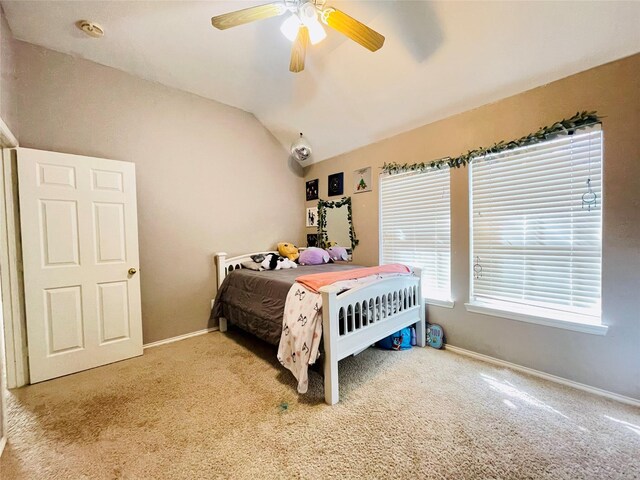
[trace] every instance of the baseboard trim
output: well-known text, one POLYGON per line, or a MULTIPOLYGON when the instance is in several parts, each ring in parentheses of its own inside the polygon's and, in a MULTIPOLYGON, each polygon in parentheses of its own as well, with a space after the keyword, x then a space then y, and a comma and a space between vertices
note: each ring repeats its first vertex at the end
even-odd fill
POLYGON ((187 339, 193 337, 209 333, 218 330, 218 327, 209 328, 185 334, 149 343, 143 345, 143 349, 151 348, 175 342, 187 339))
POLYGON ((0 458, 2 455, 7 442, 7 437, 5 434, 0 440, 0 458))
POLYGON ((626 404, 638 407, 640 407, 640 400, 611 392, 547 373, 482 354, 451 345, 447 344, 445 349, 457 354, 466 356, 489 363, 508 368, 540 378, 571 387, 626 404))

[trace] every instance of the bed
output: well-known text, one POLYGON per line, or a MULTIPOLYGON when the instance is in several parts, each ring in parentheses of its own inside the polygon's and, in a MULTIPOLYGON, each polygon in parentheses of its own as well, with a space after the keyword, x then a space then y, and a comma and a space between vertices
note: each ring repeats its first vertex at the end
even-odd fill
MULTIPOLYGON (((414 269, 413 274, 380 279, 372 283, 342 291, 331 285, 323 287, 319 290, 322 297, 322 321, 324 353, 324 390, 326 404, 333 405, 339 401, 338 362, 345 357, 359 353, 377 341, 405 327, 416 324, 417 346, 425 346, 425 317, 421 289, 420 270, 414 269)), ((274 345, 278 343, 282 330, 282 316, 287 293, 297 277, 312 273, 363 268, 357 265, 340 263, 315 266, 306 266, 295 269, 256 272, 242 268, 242 263, 250 260, 253 253, 227 258, 227 253, 217 253, 215 257, 219 290, 211 317, 218 318, 221 333, 226 331, 228 321, 274 345)))

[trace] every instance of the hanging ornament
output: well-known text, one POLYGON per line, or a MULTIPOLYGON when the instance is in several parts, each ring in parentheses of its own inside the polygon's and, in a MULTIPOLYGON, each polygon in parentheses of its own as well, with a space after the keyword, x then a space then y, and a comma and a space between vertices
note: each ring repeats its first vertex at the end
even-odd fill
POLYGON ((588 174, 587 185, 587 191, 582 196, 582 210, 586 206, 589 212, 592 208, 597 206, 597 196, 595 192, 593 192, 591 185, 591 135, 589 135, 588 174))
POLYGON ((311 146, 308 141, 304 138, 302 133, 300 133, 300 137, 296 141, 292 143, 291 148, 291 154, 297 161, 302 162, 308 160, 312 152, 311 146))
POLYGON ((590 211, 593 206, 595 208, 597 204, 597 196, 595 192, 593 192, 591 185, 591 179, 589 178, 586 183, 587 183, 587 192, 582 195, 582 206, 583 210, 587 205, 588 211, 590 211))
POLYGON ((482 278, 482 266, 480 265, 480 261, 479 256, 476 256, 475 262, 473 266, 474 275, 474 279, 478 279, 482 278))

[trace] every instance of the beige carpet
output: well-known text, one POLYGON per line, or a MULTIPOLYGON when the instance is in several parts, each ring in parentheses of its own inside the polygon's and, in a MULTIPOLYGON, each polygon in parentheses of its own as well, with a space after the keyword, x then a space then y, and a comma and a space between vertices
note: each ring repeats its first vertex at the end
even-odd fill
POLYGON ((573 479, 638 478, 640 474, 640 410, 453 354, 428 348, 401 352, 370 350, 340 363, 341 403, 331 408, 322 403, 321 377, 313 373, 309 395, 298 398, 290 375, 278 366, 273 349, 250 337, 235 333, 226 336, 218 332, 145 351, 142 357, 17 390, 9 394, 9 425, 10 441, 0 463, 1 479, 89 479, 302 478, 528 478, 573 479))

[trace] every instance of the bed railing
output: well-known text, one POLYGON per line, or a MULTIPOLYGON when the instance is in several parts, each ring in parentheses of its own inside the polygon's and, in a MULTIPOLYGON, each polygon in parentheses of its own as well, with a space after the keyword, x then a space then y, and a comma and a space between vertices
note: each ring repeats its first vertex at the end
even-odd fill
MULTIPOLYGON (((261 254, 278 253, 277 251, 264 251, 245 254, 238 256, 227 258, 227 252, 219 252, 215 254, 215 260, 217 276, 217 286, 220 287, 226 275, 234 270, 243 268, 241 263, 252 260, 252 256, 261 254)), ((299 250, 300 252, 306 249, 302 246, 299 250)))
POLYGON ((245 254, 227 259, 227 252, 219 252, 215 254, 217 275, 217 286, 220 287, 227 274, 234 270, 242 268, 242 263, 253 259, 250 258, 254 255, 270 253, 278 253, 274 251, 260 251, 262 252, 257 252, 245 254))
POLYGON ((402 289, 373 297, 365 298, 362 302, 358 301, 355 304, 350 302, 346 307, 343 306, 338 309, 338 321, 339 335, 342 336, 352 334, 377 322, 382 321, 406 310, 416 307, 417 284, 402 289))

